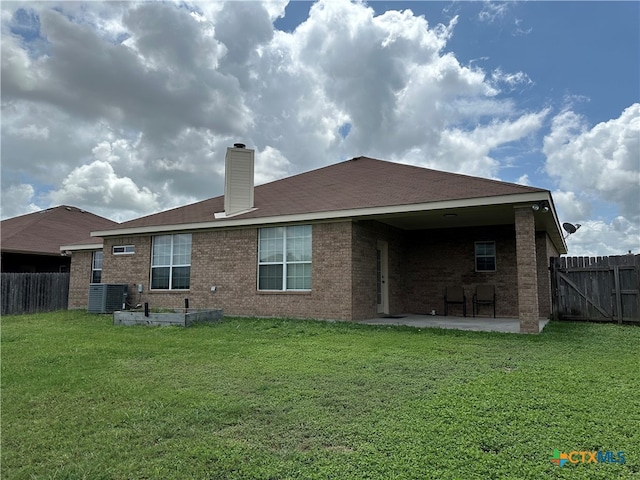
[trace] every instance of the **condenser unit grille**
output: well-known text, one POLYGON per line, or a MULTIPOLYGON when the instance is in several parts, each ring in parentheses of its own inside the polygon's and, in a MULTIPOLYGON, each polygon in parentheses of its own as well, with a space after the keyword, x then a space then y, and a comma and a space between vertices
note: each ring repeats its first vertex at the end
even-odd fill
POLYGON ((91 283, 89 289, 88 312, 93 313, 111 313, 118 310, 123 310, 126 303, 126 299, 128 290, 128 284, 113 284, 91 283))

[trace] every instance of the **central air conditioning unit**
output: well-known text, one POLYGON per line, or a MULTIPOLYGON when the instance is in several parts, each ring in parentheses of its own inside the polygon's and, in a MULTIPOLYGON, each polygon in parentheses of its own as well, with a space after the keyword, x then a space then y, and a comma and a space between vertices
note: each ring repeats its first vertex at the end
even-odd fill
POLYGON ((91 283, 89 288, 88 307, 88 312, 93 313, 112 313, 118 310, 124 310, 126 306, 126 300, 128 293, 128 284, 113 284, 91 283))

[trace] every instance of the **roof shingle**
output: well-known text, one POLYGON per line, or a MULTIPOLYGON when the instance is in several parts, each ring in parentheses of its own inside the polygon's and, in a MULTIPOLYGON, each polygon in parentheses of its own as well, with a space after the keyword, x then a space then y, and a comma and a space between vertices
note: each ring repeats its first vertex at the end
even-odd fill
POLYGON ((4 220, 0 224, 1 249, 8 252, 29 253, 51 255, 60 255, 60 246, 77 243, 100 243, 101 240, 90 236, 90 232, 101 229, 113 229, 118 227, 118 223, 108 219, 74 207, 64 205, 4 220))
MULTIPOLYGON (((542 189, 465 175, 451 173, 364 157, 358 157, 346 161, 258 186, 254 190, 255 210, 235 217, 244 219, 346 210, 362 208, 407 205, 453 200, 477 198, 546 191, 542 189)), ((224 211, 223 195, 210 199, 132 220, 118 225, 118 229, 209 222, 214 221, 214 213, 224 211)), ((225 218, 216 221, 224 222, 225 218)))

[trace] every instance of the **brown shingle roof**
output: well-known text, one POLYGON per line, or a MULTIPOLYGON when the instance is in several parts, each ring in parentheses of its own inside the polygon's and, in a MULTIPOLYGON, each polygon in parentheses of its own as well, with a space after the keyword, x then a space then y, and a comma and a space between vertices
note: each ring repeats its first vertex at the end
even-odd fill
MULTIPOLYGON (((364 157, 358 157, 350 160, 255 187, 255 210, 232 218, 244 219, 346 210, 362 208, 405 205, 536 192, 543 192, 547 190, 498 181, 401 164, 364 157)), ((214 213, 224 211, 224 198, 221 196, 118 224, 118 229, 206 222, 214 222, 214 213)))
POLYGON ((118 227, 118 223, 108 219, 74 207, 63 205, 45 210, 4 220, 0 224, 1 250, 9 252, 30 253, 50 255, 60 255, 60 246, 76 243, 100 243, 101 239, 90 236, 90 232, 101 229, 113 229, 118 227))

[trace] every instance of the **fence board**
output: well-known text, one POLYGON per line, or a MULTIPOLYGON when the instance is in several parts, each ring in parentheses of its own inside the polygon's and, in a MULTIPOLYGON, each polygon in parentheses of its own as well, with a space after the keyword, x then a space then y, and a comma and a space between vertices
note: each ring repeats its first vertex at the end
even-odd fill
POLYGON ((69 278, 69 273, 1 273, 1 315, 31 313, 64 309, 68 308, 69 278))
POLYGON ((564 257, 552 259, 552 283, 554 318, 571 319, 628 322, 640 322, 640 254, 608 257, 564 257))

